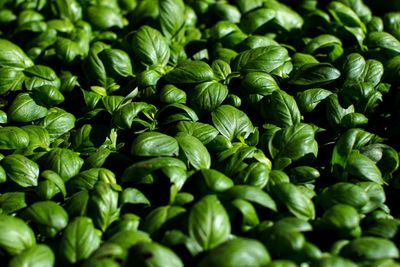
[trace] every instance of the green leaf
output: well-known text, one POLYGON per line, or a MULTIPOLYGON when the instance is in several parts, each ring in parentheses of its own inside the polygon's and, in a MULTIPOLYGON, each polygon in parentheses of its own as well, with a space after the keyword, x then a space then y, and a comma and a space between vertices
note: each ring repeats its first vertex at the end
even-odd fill
POLYGON ((113 27, 117 27, 121 28, 125 25, 122 15, 118 12, 119 10, 105 6, 98 5, 96 6, 91 6, 87 8, 87 12, 88 20, 90 21, 94 28, 96 28, 102 30, 113 27))
POLYGON ((241 214, 243 219, 242 222, 242 231, 246 231, 256 226, 260 223, 256 210, 253 205, 249 202, 245 200, 241 199, 236 199, 231 202, 232 206, 233 206, 239 210, 241 214))
POLYGON ((353 262, 352 261, 342 257, 337 256, 333 256, 329 255, 331 256, 323 257, 313 262, 313 267, 330 267, 337 266, 350 267, 354 267, 359 266, 353 262))
POLYGON ((92 190, 98 181, 105 182, 111 185, 116 185, 116 179, 114 173, 108 169, 102 168, 92 168, 81 172, 73 177, 68 183, 68 192, 70 193, 77 192, 83 190, 92 190))
POLYGON ((141 27, 140 27, 138 31, 134 33, 131 43, 134 54, 141 63, 146 66, 159 65, 164 66, 168 63, 170 56, 170 50, 167 41, 164 36, 162 36, 160 32, 146 25, 141 27))
POLYGON ((39 194, 44 191, 45 199, 51 199, 55 194, 60 193, 65 197, 67 194, 64 182, 62 178, 56 173, 50 170, 44 170, 40 175, 40 177, 45 181, 41 181, 36 189, 39 194), (56 190, 51 190, 50 195, 47 189, 49 188, 53 188, 56 190))
POLYGON ((363 32, 366 32, 366 28, 364 24, 360 19, 356 13, 349 7, 342 3, 338 1, 332 1, 332 2, 328 4, 328 10, 334 18, 340 25, 352 27, 356 27, 361 28, 363 32))
POLYGON ((203 180, 207 188, 213 192, 217 193, 219 192, 223 192, 234 186, 234 185, 233 181, 222 173, 216 170, 210 169, 202 169, 201 172, 202 176, 204 180, 203 180))
POLYGON ((293 160, 298 160, 302 158, 307 156, 311 156, 316 157, 318 152, 318 145, 314 137, 315 131, 313 127, 307 124, 299 123, 280 130, 275 133, 268 145, 269 150, 272 158, 276 160, 286 158, 293 160))
POLYGON ((39 165, 22 155, 18 154, 13 154, 5 157, 1 162, 1 163, 9 178, 22 187, 37 186, 38 182, 39 172, 39 165))
POLYGON ((11 121, 20 122, 29 122, 45 117, 47 114, 47 108, 39 105, 32 99, 28 93, 22 93, 17 96, 12 103, 10 107, 8 112, 8 116, 11 121))
POLYGON ((400 16, 398 12, 390 12, 386 14, 385 14, 383 18, 384 25, 388 32, 398 39, 399 41, 400 37, 400 16))
POLYGON ((172 137, 162 133, 154 132, 146 132, 137 136, 133 142, 131 148, 131 153, 136 156, 173 156, 178 154, 179 150, 178 143, 176 139, 172 137))
POLYGON ((348 157, 347 162, 345 169, 352 175, 359 179, 371 181, 375 182, 379 184, 384 184, 385 182, 382 177, 382 175, 379 169, 372 160, 355 150, 353 150, 348 157))
POLYGON ((179 132, 183 132, 193 136, 200 140, 204 145, 208 144, 209 143, 218 135, 218 131, 212 126, 208 124, 197 122, 192 122, 182 121, 177 124, 177 129, 179 132))
POLYGON ((1 127, 0 130, 0 149, 5 150, 13 150, 20 149, 28 147, 29 143, 29 135, 25 131, 20 128, 13 126, 7 126, 5 127, 1 127))
POLYGON ((341 74, 338 70, 331 65, 327 63, 313 63, 307 64, 302 66, 298 69, 294 71, 293 75, 288 82, 289 84, 301 86, 317 86, 330 83, 339 78, 341 74))
POLYGON ((205 82, 198 85, 190 92, 190 103, 192 108, 199 113, 204 112, 202 113, 207 113, 211 112, 221 105, 223 101, 224 101, 228 94, 228 90, 227 86, 217 82, 214 81, 210 82, 205 82))
POLYGON ((27 207, 27 205, 25 199, 25 193, 23 192, 8 192, 1 195, 0 196, 0 208, 4 214, 11 214, 26 207, 27 207))
POLYGON ((382 173, 383 177, 386 181, 391 178, 393 172, 398 169, 399 165, 399 156, 396 150, 389 146, 384 144, 371 144, 360 149, 362 154, 368 157, 375 162, 378 167, 382 173))
POLYGON ((293 229, 287 229, 279 225, 275 225, 265 230, 258 234, 258 239, 262 241, 272 256, 278 258, 293 258, 294 254, 301 251, 305 246, 306 242, 304 234, 298 231, 293 231, 293 229))
POLYGON ((54 237, 67 226, 68 222, 68 215, 66 211, 62 207, 56 203, 52 201, 40 201, 36 202, 23 211, 21 217, 25 219, 33 222, 38 225, 39 231, 43 235, 51 238, 54 237))
POLYGON ((48 148, 50 145, 50 138, 49 134, 46 129, 45 130, 42 126, 32 125, 27 125, 20 128, 25 131, 29 136, 29 147, 33 149, 40 147, 43 148, 48 148))
POLYGON ((85 267, 120 267, 120 264, 115 261, 115 260, 107 258, 98 258, 93 259, 90 259, 83 264, 82 266, 85 267))
POLYGON ((254 129, 252 124, 250 120, 244 112, 239 110, 232 106, 228 105, 222 105, 212 112, 212 120, 214 125, 221 134, 231 140, 242 137, 246 138, 252 133, 254 129))
POLYGON ((55 139, 68 132, 75 127, 75 120, 76 120, 74 115, 59 108, 51 108, 48 112, 47 116, 43 118, 43 119, 40 124, 42 126, 47 130, 49 134, 51 139, 55 139))
POLYGON ((46 86, 51 86, 56 88, 60 88, 60 80, 57 75, 55 71, 49 67, 42 65, 36 65, 31 67, 24 70, 24 73, 26 77, 25 82, 25 86, 30 90, 36 89, 38 87, 46 86))
POLYGON ((204 197, 194 205, 190 212, 188 225, 190 238, 191 237, 196 240, 198 244, 206 250, 212 249, 227 240, 231 231, 231 227, 228 215, 225 209, 215 195, 209 195, 204 197))
POLYGON ((268 194, 258 187, 246 185, 236 185, 225 191, 223 196, 233 200, 236 199, 242 199, 255 203, 259 205, 267 208, 274 211, 277 211, 277 207, 275 202, 268 194))
POLYGON ((250 94, 259 94, 264 96, 272 94, 275 91, 280 89, 277 82, 276 81, 273 77, 273 76, 267 73, 262 72, 258 72, 254 71, 256 72, 250 72, 244 75, 243 79, 240 84, 240 86, 243 91, 243 93, 250 94))
POLYGON ((222 80, 226 80, 231 72, 231 70, 230 65, 226 62, 220 59, 216 59, 218 60, 213 61, 211 66, 213 70, 215 78, 216 78, 221 81, 222 80))
POLYGON ((147 176, 153 172, 160 169, 176 168, 186 171, 186 165, 180 160, 175 158, 169 157, 157 157, 147 160, 137 162, 125 169, 125 170, 121 178, 123 182, 124 181, 140 182, 147 176))
POLYGON ((161 29, 163 35, 169 39, 175 37, 180 30, 185 24, 185 15, 184 17, 185 9, 185 3, 181 0, 162 0, 158 2, 159 6, 159 21, 161 29))
POLYGON ((77 1, 65 0, 55 0, 55 5, 59 14, 60 18, 64 19, 68 19, 74 22, 82 18, 82 9, 80 5, 77 1))
POLYGON ((397 221, 392 219, 385 219, 381 218, 383 219, 377 219, 373 221, 368 223, 365 230, 362 232, 369 236, 374 236, 389 239, 391 239, 397 234, 399 225, 397 221))
POLYGON ((99 57, 102 61, 106 70, 108 75, 117 79, 119 75, 123 77, 133 76, 133 72, 132 68, 131 61, 128 54, 124 51, 119 49, 104 49, 99 53, 99 57))
POLYGON ((187 97, 185 91, 182 90, 170 84, 168 84, 161 88, 160 97, 160 101, 167 104, 180 103, 185 104, 186 102, 187 97))
POLYGON ((283 128, 288 126, 292 126, 300 122, 300 117, 301 115, 299 109, 295 100, 293 97, 282 90, 276 90, 272 92, 271 97, 268 97, 268 103, 263 106, 263 110, 262 115, 268 119, 268 122, 283 128), (273 112, 270 111, 273 110, 273 112))
POLYGON ((0 247, 10 255, 18 255, 26 249, 33 247, 36 243, 35 235, 31 228, 22 220, 19 218, 3 214, 0 214, 0 227, 1 231, 0 236, 0 247))
POLYGON ((400 41, 390 34, 386 32, 372 32, 368 34, 368 35, 365 42, 367 46, 368 46, 372 48, 380 48, 390 56, 395 56, 400 54, 400 41))
POLYGON ((1 55, 0 56, 0 66, 3 67, 9 67, 19 69, 24 69, 30 67, 34 65, 33 61, 26 55, 22 49, 13 43, 5 39, 0 39, 0 51, 2 51, 1 55))
POLYGON ((392 241, 381 238, 369 237, 361 237, 353 240, 342 248, 340 255, 344 257, 349 258, 355 261, 370 261, 384 259, 395 258, 399 258, 399 252, 396 246, 392 241))
POLYGON ((86 217, 76 217, 67 227, 63 233, 60 243, 59 252, 59 257, 71 265, 87 258, 99 247, 101 240, 101 232, 94 228, 92 220, 86 217))
POLYGON ((314 38, 308 43, 304 49, 304 53, 315 55, 315 56, 323 59, 326 58, 331 62, 332 62, 339 58, 343 53, 342 42, 336 37, 332 35, 326 34, 321 35, 314 38))
POLYGON ((25 80, 25 76, 23 72, 19 70, 12 68, 0 68, 0 95, 3 95, 10 91, 16 91, 21 89, 24 81, 25 80))
POLYGON ((278 75, 282 77, 287 75, 291 70, 282 72, 278 69, 290 60, 288 52, 284 47, 271 45, 272 46, 261 47, 244 51, 232 59, 232 63, 231 66, 233 71, 239 71, 244 73, 256 71, 265 72, 278 75))
POLYGON ((184 265, 180 259, 170 248, 166 247, 154 242, 141 242, 132 247, 127 259, 126 264, 131 266, 134 265, 148 266, 159 267, 183 267, 184 265))
POLYGON ((131 230, 121 230, 112 235, 107 241, 108 242, 112 244, 118 245, 121 249, 127 250, 133 246, 139 243, 146 242, 150 242, 151 240, 148 234, 144 232, 136 230, 135 231, 131 230))
POLYGON ((252 10, 249 12, 244 14, 241 19, 240 24, 241 28, 244 32, 248 34, 260 32, 266 24, 273 20, 276 16, 276 12, 274 10, 267 8, 260 8, 252 10))
POLYGON ((136 126, 141 125, 146 127, 150 127, 151 120, 148 116, 153 116, 157 109, 153 105, 143 102, 132 102, 122 106, 113 112, 113 121, 114 125, 121 129, 129 129, 136 126), (138 118, 138 116, 142 117, 143 114, 145 118, 143 119, 138 118))
POLYGON ((60 175, 63 180, 67 181, 71 178, 79 173, 80 169, 83 164, 83 159, 81 159, 77 153, 71 150, 63 148, 54 148, 43 156, 40 163, 43 168, 53 171, 60 175))
POLYGON ((226 267, 243 266, 264 266, 270 262, 270 256, 266 248, 258 241, 254 239, 250 239, 246 238, 238 237, 220 244, 219 246, 212 250, 201 260, 198 266, 201 267, 217 267, 222 266, 226 267))
POLYGON ((127 188, 123 190, 119 197, 119 201, 120 205, 129 204, 142 204, 150 206, 150 202, 148 199, 142 192, 135 188, 127 188))
POLYGON ((315 218, 315 208, 313 203, 309 197, 299 189, 301 188, 290 183, 279 183, 273 186, 273 191, 275 195, 279 200, 292 214, 301 219, 307 220, 315 218))
POLYGON ((24 266, 39 267, 50 267, 54 266, 55 262, 55 257, 54 253, 51 248, 43 244, 39 244, 25 250, 21 253, 11 259, 8 265, 10 267, 20 267, 24 266))
POLYGON ((318 196, 318 200, 320 205, 325 209, 326 209, 336 204, 342 203, 343 204, 349 205, 357 209, 360 209, 368 203, 369 197, 362 187, 351 183, 340 182, 333 185, 324 189, 318 196), (350 195, 355 197, 349 198, 350 195))
POLYGON ((143 220, 143 221, 140 226, 142 230, 150 234, 153 234, 163 226, 169 221, 187 211, 184 208, 176 206, 161 206, 151 211, 143 220))
POLYGON ((322 226, 340 233, 347 233, 355 228, 359 227, 360 221, 360 216, 355 208, 348 205, 340 204, 336 204, 330 208, 325 211, 321 219, 322 226))
POLYGON ((214 74, 212 69, 207 63, 202 61, 198 61, 184 60, 178 64, 175 68, 166 74, 165 79, 169 82, 174 84, 197 83, 205 82, 210 81, 214 79, 214 74))
POLYGON ((276 15, 275 14, 274 22, 284 29, 289 32, 294 30, 299 29, 302 27, 304 22, 302 17, 295 11, 290 7, 289 6, 279 2, 280 1, 273 0, 269 0, 265 2, 263 6, 269 9, 270 9, 274 10, 276 15))
POLYGON ((180 153, 179 153, 183 159, 187 160, 190 165, 197 169, 209 169, 211 165, 211 157, 208 151, 204 145, 197 138, 187 134, 182 133, 175 137, 179 145, 180 153))
POLYGON ((386 200, 386 195, 383 187, 380 185, 374 182, 358 182, 357 185, 363 188, 367 194, 369 198, 369 200, 367 204, 361 208, 361 212, 364 213, 368 213, 382 206, 383 204, 386 200))
POLYGON ((320 172, 316 169, 312 167, 308 166, 299 166, 292 169, 290 169, 288 173, 292 182, 299 184, 309 183, 311 182, 315 182, 315 178, 316 179, 320 177, 320 172))
POLYGON ((90 193, 90 196, 88 204, 88 216, 91 217, 95 225, 104 232, 108 227, 111 223, 117 219, 119 215, 118 202, 118 192, 108 183, 102 181, 98 181, 94 186, 90 193))

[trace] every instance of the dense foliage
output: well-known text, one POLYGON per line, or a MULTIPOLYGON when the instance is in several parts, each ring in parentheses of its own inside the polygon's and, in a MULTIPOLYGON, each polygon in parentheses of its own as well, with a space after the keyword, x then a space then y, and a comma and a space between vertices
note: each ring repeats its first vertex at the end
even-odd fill
POLYGON ((356 266, 399 267, 400 181, 399 163, 400 137, 400 1, 320 0, 1 0, 0 8, 0 261, 13 267, 81 266, 90 267, 145 266, 162 267, 197 266, 201 267, 356 266))

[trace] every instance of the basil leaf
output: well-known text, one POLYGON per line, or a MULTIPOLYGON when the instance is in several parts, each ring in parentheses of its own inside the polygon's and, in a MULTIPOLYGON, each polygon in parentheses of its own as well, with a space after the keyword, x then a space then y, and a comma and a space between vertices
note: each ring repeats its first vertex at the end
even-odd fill
POLYGON ((247 138, 253 131, 253 126, 250 120, 245 113, 239 110, 232 106, 228 105, 222 105, 212 112, 212 120, 214 125, 221 134, 231 140, 241 137, 247 138))
POLYGON ((67 226, 68 222, 68 215, 66 211, 60 206, 56 203, 52 201, 44 201, 42 202, 36 202, 26 209, 21 215, 21 217, 33 222, 38 225, 39 232, 45 236, 54 237, 67 226))
POLYGON ((218 134, 218 131, 212 126, 208 124, 197 122, 188 122, 182 121, 177 124, 177 129, 179 132, 183 132, 193 136, 197 138, 199 140, 205 145, 212 141, 218 134))
POLYGON ((286 207, 292 214, 301 219, 307 220, 315 218, 315 208, 313 203, 310 198, 301 191, 300 188, 290 183, 277 183, 273 188, 274 193, 281 203, 285 205, 286 207))
POLYGON ((183 267, 183 264, 179 257, 170 249, 157 243, 153 242, 141 242, 131 248, 131 252, 128 257, 127 261, 127 265, 138 264, 145 266, 149 266, 160 267, 162 266, 167 267, 183 267), (149 258, 149 252, 151 256, 149 258))
POLYGON ((260 72, 250 72, 246 74, 245 74, 242 81, 240 85, 243 90, 247 93, 252 94, 258 94, 263 95, 263 96, 272 94, 274 91, 279 90, 279 88, 278 84, 271 74, 260 72))
POLYGON ((353 150, 350 154, 347 161, 346 167, 345 169, 351 174, 358 178, 375 182, 379 184, 383 184, 385 183, 382 177, 382 175, 379 169, 372 160, 356 151, 357 150, 353 150))
POLYGON ((42 126, 47 130, 49 134, 51 139, 54 139, 59 137, 74 128, 75 124, 75 120, 76 120, 74 115, 63 110, 64 109, 56 108, 51 108, 43 119, 40 124, 42 126))
POLYGON ((24 81, 25 80, 25 76, 23 72, 19 70, 12 68, 0 68, 0 95, 3 95, 10 91, 16 91, 21 89, 24 81))
POLYGON ((372 32, 367 36, 366 43, 367 46, 379 48, 386 52, 387 54, 391 56, 395 56, 399 54, 400 52, 400 41, 390 34, 386 32, 372 32))
POLYGON ((175 137, 179 145, 180 153, 179 153, 184 159, 188 161, 188 163, 196 169, 209 169, 211 165, 211 158, 209 153, 204 145, 196 138, 190 135, 184 134, 180 134, 175 137))
POLYGON ((234 239, 224 242, 214 249, 201 260, 198 267, 203 267, 208 266, 213 267, 222 266, 231 267, 240 265, 241 266, 262 266, 269 263, 271 259, 269 254, 266 248, 258 241, 253 239, 241 238, 234 238, 234 239))
POLYGON ((59 256, 68 263, 73 264, 87 258, 99 247, 101 239, 101 232, 94 228, 92 220, 86 217, 76 217, 67 227, 63 233, 60 243, 59 252, 59 256))
POLYGON ((184 208, 176 206, 162 206, 155 209, 148 214, 144 219, 142 224, 141 225, 141 229, 151 234, 153 234, 169 221, 187 211, 184 208))
POLYGON ((22 49, 13 43, 5 39, 0 39, 0 51, 2 51, 2 53, 0 57, 0 66, 3 67, 9 67, 19 69, 24 69, 30 67, 34 65, 33 61, 26 55, 22 49))
POLYGON ((185 22, 185 16, 183 16, 185 9, 185 3, 181 0, 160 0, 159 3, 159 21, 161 29, 163 35, 169 39, 176 36, 180 29, 184 26, 185 22))
POLYGON ((189 235, 201 246, 206 250, 209 250, 217 246, 227 240, 231 231, 231 228, 228 215, 226 211, 215 195, 208 195, 203 198, 194 205, 189 215, 189 235))
POLYGON ((265 207, 274 211, 277 211, 277 207, 275 201, 265 192, 259 188, 255 187, 256 186, 240 185, 236 185, 228 189, 225 193, 224 191, 224 196, 230 199, 241 199, 258 204, 259 205, 265 207))
POLYGON ((25 148, 29 145, 29 135, 23 130, 17 127, 13 126, 8 126, 6 127, 1 127, 0 130, 0 149, 5 150, 14 150, 18 149, 25 148))
POLYGON ((177 155, 179 150, 178 143, 173 137, 161 133, 155 132, 147 132, 143 133, 136 137, 132 144, 131 149, 131 154, 138 156, 170 156, 177 155))
POLYGON ((32 99, 28 93, 22 93, 17 96, 12 103, 9 109, 8 113, 8 117, 11 121, 22 122, 29 122, 45 117, 47 114, 47 108, 39 105, 32 99))
POLYGON ((39 172, 39 165, 33 161, 20 154, 13 154, 5 157, 1 162, 1 163, 9 178, 22 187, 37 186, 38 182, 39 172))
POLYGON ((174 69, 167 73, 165 79, 169 82, 174 84, 191 83, 198 83, 210 81, 214 79, 214 74, 210 66, 206 62, 200 61, 196 61, 186 60, 179 63, 174 69))
POLYGON ((318 145, 314 137, 314 129, 309 124, 299 123, 280 130, 275 133, 268 145, 269 150, 271 155, 273 159, 277 160, 279 159, 288 158, 295 161, 307 156, 316 157, 318 152, 318 145))
POLYGON ((357 239, 352 240, 349 244, 345 245, 340 252, 340 255, 351 259, 356 261, 360 261, 367 260, 367 261, 383 259, 392 258, 398 258, 399 252, 395 245, 392 241, 380 238, 368 237, 362 237, 357 239))
POLYGON ((0 247, 10 255, 18 255, 26 249, 33 247, 36 243, 35 235, 30 227, 22 220, 16 217, 11 216, 3 214, 0 214, 0 229, 2 229, 0 236, 0 247), (12 240, 12 242, 9 241, 12 240))
POLYGON ((54 266, 55 262, 55 257, 54 253, 48 245, 39 244, 27 249, 18 255, 12 258, 7 266, 13 267, 28 266, 37 267, 41 266, 46 267, 50 267, 54 266))
POLYGON ((228 94, 228 90, 226 86, 220 83, 214 82, 205 82, 196 86, 190 94, 190 103, 194 110, 199 113, 204 112, 202 113, 207 113, 212 112, 216 108, 221 105, 223 101, 224 101, 228 94))
POLYGON ((282 77, 288 74, 287 70, 282 72, 278 68, 282 68, 284 64, 290 60, 288 52, 285 48, 278 46, 272 46, 261 47, 244 51, 235 57, 232 61, 232 67, 231 65, 233 71, 239 71, 245 73, 255 71, 265 72, 275 74, 282 77))
POLYGON ((157 65, 165 66, 168 62, 170 57, 170 50, 168 46, 167 41, 164 36, 162 36, 160 32, 148 26, 143 26, 139 28, 139 29, 132 37, 132 41, 134 49, 133 50, 134 54, 141 63, 146 66, 157 65))
POLYGON ((8 192, 1 195, 0 196, 0 208, 4 214, 11 214, 26 207, 27 207, 27 205, 25 199, 25 193, 23 192, 8 192))
POLYGON ((282 128, 300 123, 300 112, 296 102, 294 98, 290 95, 283 91, 278 89, 278 90, 273 91, 271 95, 268 99, 266 104, 263 108, 262 115, 267 118, 269 122, 277 126, 282 128), (274 113, 269 111, 274 110, 274 113))
POLYGON ((64 182, 68 180, 79 173, 80 169, 83 164, 83 159, 81 159, 77 153, 65 148, 55 148, 45 154, 40 163, 42 167, 53 171, 60 175, 64 182))
POLYGON ((88 214, 92 219, 95 225, 99 228, 104 232, 108 227, 111 223, 117 219, 119 215, 118 202, 118 193, 112 188, 110 184, 102 181, 98 181, 94 186, 91 192, 88 204, 88 214))
POLYGON ((326 63, 313 63, 304 65, 295 71, 292 77, 288 82, 290 84, 302 86, 317 86, 325 84, 332 82, 340 77, 340 72, 335 68, 331 65, 326 63))

